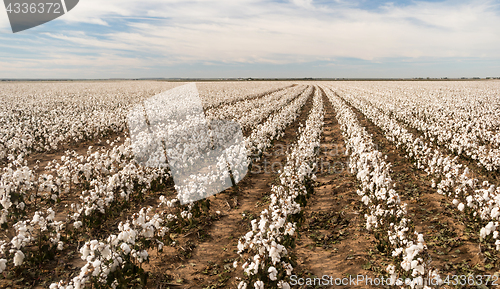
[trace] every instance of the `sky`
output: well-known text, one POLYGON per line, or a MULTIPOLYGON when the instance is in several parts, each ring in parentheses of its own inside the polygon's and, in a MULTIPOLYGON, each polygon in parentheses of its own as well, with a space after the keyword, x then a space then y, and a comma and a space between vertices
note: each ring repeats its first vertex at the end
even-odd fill
POLYGON ((0 6, 0 78, 86 79, 113 78, 231 78, 246 77, 261 78, 318 77, 333 78, 500 77, 500 1, 423 1, 401 0, 396 1, 338 0, 333 1, 313 0, 144 0, 80 0, 79 4, 65 15, 50 22, 22 32, 12 33, 5 7, 0 6))

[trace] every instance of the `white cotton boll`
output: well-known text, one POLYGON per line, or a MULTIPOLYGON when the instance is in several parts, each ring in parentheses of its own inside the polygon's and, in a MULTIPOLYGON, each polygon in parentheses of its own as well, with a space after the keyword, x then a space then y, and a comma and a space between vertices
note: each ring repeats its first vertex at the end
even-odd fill
POLYGON ((370 198, 366 195, 362 197, 361 201, 367 206, 369 204, 370 200, 370 198))
POLYGON ((388 267, 386 269, 387 272, 392 275, 393 274, 395 273, 395 266, 393 265, 388 265, 388 267))
POLYGON ((73 227, 76 229, 78 229, 82 226, 82 222, 81 221, 77 221, 73 223, 73 227))
POLYGON ((480 238, 482 239, 486 238, 487 234, 487 232, 486 227, 485 229, 484 227, 480 229, 480 238))
POLYGON ((241 281, 238 285, 238 289, 247 289, 247 283, 243 281, 241 281))
POLYGON ((18 266, 22 265, 23 262, 25 257, 24 253, 22 251, 18 250, 15 254, 14 259, 14 266, 18 266))
POLYGON ((289 276, 291 275, 293 270, 293 266, 291 264, 287 263, 283 263, 282 262, 283 266, 287 272, 288 277, 289 276))
POLYGON ((397 248, 392 252, 392 256, 395 257, 399 255, 403 252, 403 248, 397 248))
POLYGON ((101 266, 100 268, 101 262, 100 260, 95 260, 92 264, 92 265, 94 269, 92 273, 93 276, 97 276, 99 275, 101 271, 101 266))
POLYGON ((245 236, 245 239, 248 241, 250 241, 253 236, 253 232, 251 231, 249 232, 247 232, 245 236))
POLYGON ((406 259, 401 262, 401 266, 405 271, 409 271, 411 268, 411 262, 406 259))
POLYGON ((458 206, 458 210, 461 211, 463 211, 465 207, 466 206, 462 203, 461 202, 458 206))
POLYGON ((255 289, 264 289, 264 285, 263 281, 259 281, 261 280, 257 281, 254 283, 254 285, 255 289))
POLYGON ((52 208, 49 208, 47 211, 47 220, 49 221, 53 221, 55 217, 55 211, 52 210, 52 208))
POLYGON ((277 280, 277 273, 278 273, 276 268, 272 266, 270 267, 269 267, 268 271, 270 280, 275 281, 277 280))
POLYGON ((453 205, 457 206, 459 203, 460 202, 456 199, 455 199, 452 201, 453 205))
POLYGON ((90 253, 90 250, 87 242, 81 249, 80 247, 80 253, 82 254, 81 258, 82 260, 86 260, 90 253))
POLYGON ((39 212, 35 212, 35 214, 34 215, 31 223, 34 224, 38 223, 40 221, 40 217, 39 212))
POLYGON ((102 256, 104 259, 108 259, 108 261, 111 257, 111 251, 109 247, 109 245, 106 245, 102 251, 101 252, 102 256))
POLYGON ((144 250, 137 253, 137 256, 138 254, 137 258, 140 264, 141 263, 142 263, 147 260, 149 255, 148 255, 147 251, 144 250))
POLYGON ((238 243, 237 249, 238 247, 238 252, 242 252, 245 248, 245 244, 240 241, 238 243))
POLYGON ((419 266, 415 266, 414 270, 413 268, 412 276, 414 277, 424 275, 425 271, 424 270, 424 266, 422 265, 417 265, 419 266))
POLYGON ((64 247, 64 243, 61 241, 59 241, 57 246, 57 250, 62 251, 64 247))
POLYGON ((2 273, 6 268, 7 260, 5 259, 0 259, 0 273, 2 273))
POLYGON ((20 202, 16 207, 21 210, 24 210, 25 206, 25 203, 24 202, 20 202))
POLYGON ((291 288, 289 284, 286 282, 282 280, 280 280, 277 285, 279 287, 277 288, 285 289, 289 289, 291 288))
POLYGON ((257 223, 257 219, 255 219, 251 221, 252 231, 257 231, 258 229, 257 223))
POLYGON ((129 244, 123 243, 122 243, 120 247, 124 252, 127 256, 129 254, 131 250, 129 246, 127 245, 129 244))
POLYGON ((496 207, 492 209, 491 214, 491 218, 494 219, 498 218, 499 215, 500 217, 500 209, 497 207, 496 207))

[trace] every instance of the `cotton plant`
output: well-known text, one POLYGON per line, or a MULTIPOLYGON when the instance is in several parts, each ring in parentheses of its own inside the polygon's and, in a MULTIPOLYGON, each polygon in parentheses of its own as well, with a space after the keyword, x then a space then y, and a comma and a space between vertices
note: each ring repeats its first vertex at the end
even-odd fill
POLYGON ((8 242, 4 241, 0 242, 0 260, 4 260, 1 272, 4 271, 9 267, 22 267, 30 266, 29 264, 42 262, 46 258, 53 258, 57 251, 62 251, 64 248, 64 239, 62 235, 65 231, 65 223, 55 220, 55 211, 50 208, 45 211, 36 211, 31 219, 17 222, 13 226, 16 235, 8 242), (34 251, 29 248, 35 245, 38 249, 34 251), (29 265, 25 265, 27 259, 29 265))
POLYGON ((162 251, 164 246, 176 244, 170 237, 170 233, 177 232, 189 224, 193 224, 193 220, 200 217, 200 213, 207 213, 208 208, 200 208, 204 203, 200 201, 182 206, 177 198, 168 199, 162 195, 159 199, 160 203, 156 208, 150 207, 140 209, 137 213, 132 214, 126 222, 121 222, 118 226, 118 231, 111 233, 106 239, 87 241, 79 250, 82 259, 87 262, 80 270, 80 274, 69 280, 64 280, 51 284, 51 288, 85 288, 86 284, 93 284, 97 286, 110 286, 114 288, 126 288, 132 280, 141 279, 142 285, 146 283, 146 273, 142 268, 142 264, 149 261, 149 252, 153 250, 162 251))
POLYGON ((35 177, 33 171, 27 166, 25 161, 21 158, 19 158, 9 164, 1 170, 0 175, 0 224, 5 229, 9 221, 14 222, 25 216, 25 208, 30 198, 30 195, 33 189, 35 177))

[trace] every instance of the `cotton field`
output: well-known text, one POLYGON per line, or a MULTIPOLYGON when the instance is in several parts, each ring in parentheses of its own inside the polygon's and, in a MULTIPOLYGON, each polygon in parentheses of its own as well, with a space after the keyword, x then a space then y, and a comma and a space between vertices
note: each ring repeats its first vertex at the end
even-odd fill
MULTIPOLYGON (((369 288, 494 288, 500 281, 500 81, 333 81, 329 82, 277 81, 204 82, 192 83, 157 81, 42 82, 0 82, 0 101, 0 288, 257 288, 315 288, 339 286, 369 288), (202 111, 185 115, 192 127, 166 118, 170 112, 161 101, 148 101, 171 91, 184 91, 183 86, 200 95, 202 111), (154 141, 155 132, 132 125, 142 122, 163 135, 163 141, 154 141), (215 153, 217 146, 225 153, 222 159, 215 153), (178 182, 179 174, 190 181, 178 182)), ((189 98, 179 94, 177 109, 189 98)))

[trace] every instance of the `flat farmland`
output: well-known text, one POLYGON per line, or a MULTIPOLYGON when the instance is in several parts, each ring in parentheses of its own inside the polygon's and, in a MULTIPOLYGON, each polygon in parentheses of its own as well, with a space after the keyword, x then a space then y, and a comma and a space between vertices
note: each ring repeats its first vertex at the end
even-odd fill
MULTIPOLYGON (((494 288, 500 283, 500 81, 257 81, 193 83, 146 81, 0 82, 0 288, 257 288, 316 288, 340 286, 352 288, 494 288), (209 123, 234 123, 241 129, 241 138, 225 150, 228 157, 223 170, 228 172, 224 176, 209 172, 192 182, 187 192, 175 179, 174 163, 191 161, 182 153, 164 158, 167 166, 146 165, 137 159, 137 139, 132 132, 129 113, 162 93, 180 90, 195 86, 203 107, 202 118, 209 123), (204 193, 203 186, 218 185, 223 177, 232 181, 220 193, 186 202, 185 194, 204 193)), ((167 132, 170 138, 184 131, 184 126, 174 132, 167 132)), ((186 95, 179 94, 180 104, 186 95)))

